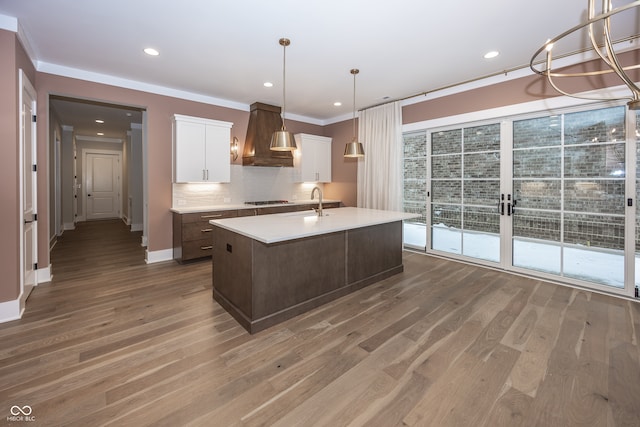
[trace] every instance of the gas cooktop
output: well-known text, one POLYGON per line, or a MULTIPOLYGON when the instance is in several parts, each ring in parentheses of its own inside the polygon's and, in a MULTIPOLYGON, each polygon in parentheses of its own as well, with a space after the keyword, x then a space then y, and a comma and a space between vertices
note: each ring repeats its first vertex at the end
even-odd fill
POLYGON ((281 204, 289 204, 290 202, 286 200, 271 200, 267 201, 255 201, 245 202, 245 204, 256 205, 262 205, 281 204))

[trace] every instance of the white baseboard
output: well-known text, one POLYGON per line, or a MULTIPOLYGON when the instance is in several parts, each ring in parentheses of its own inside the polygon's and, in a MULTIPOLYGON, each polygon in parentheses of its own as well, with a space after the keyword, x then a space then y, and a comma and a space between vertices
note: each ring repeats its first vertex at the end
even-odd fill
POLYGON ((147 264, 155 263, 160 262, 169 261, 173 259, 173 248, 157 251, 145 251, 145 260, 147 264))
POLYGON ((37 280, 38 284, 43 283, 50 282, 52 279, 51 268, 51 264, 50 264, 45 268, 39 268, 37 271, 37 280))
POLYGON ((63 230, 74 230, 75 228, 75 223, 64 223, 63 228, 63 230))
POLYGON ((146 247, 148 246, 148 240, 146 236, 144 235, 143 234, 141 241, 141 246, 146 247))
POLYGON ((134 232, 135 231, 142 231, 143 229, 143 224, 141 223, 137 224, 130 224, 131 228, 130 227, 130 231, 134 232))
POLYGON ((2 323, 14 320, 20 319, 24 310, 24 307, 20 308, 20 297, 19 299, 4 302, 0 302, 0 323, 2 323))

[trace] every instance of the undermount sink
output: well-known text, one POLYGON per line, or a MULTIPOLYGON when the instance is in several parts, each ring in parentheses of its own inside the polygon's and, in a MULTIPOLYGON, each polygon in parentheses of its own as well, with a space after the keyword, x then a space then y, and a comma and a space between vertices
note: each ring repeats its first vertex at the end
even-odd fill
MULTIPOLYGON (((287 213, 280 214, 281 216, 292 217, 292 216, 299 217, 303 217, 307 218, 314 217, 318 217, 317 212, 314 210, 304 210, 306 211, 302 211, 287 213)), ((329 216, 333 214, 331 214, 324 211, 322 216, 329 216)))

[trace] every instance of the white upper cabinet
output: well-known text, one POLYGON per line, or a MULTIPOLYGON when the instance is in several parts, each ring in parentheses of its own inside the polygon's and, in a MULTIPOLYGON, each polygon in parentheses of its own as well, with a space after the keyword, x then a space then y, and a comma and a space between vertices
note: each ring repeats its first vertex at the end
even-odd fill
POLYGON ((196 182, 230 182, 230 134, 233 123, 202 118, 179 115, 173 115, 173 178, 175 183, 196 182))
POLYGON ((294 152, 295 182, 331 182, 331 146, 332 138, 307 134, 295 134, 297 148, 294 152))

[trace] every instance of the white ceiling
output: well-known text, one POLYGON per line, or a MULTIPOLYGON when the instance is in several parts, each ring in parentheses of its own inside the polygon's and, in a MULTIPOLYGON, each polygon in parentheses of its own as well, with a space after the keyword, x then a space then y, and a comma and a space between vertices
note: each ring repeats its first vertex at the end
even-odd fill
MULTIPOLYGON (((586 20, 587 0, 483 0, 436 1, 430 0, 233 0, 185 0, 178 2, 151 0, 111 0, 107 2, 67 0, 0 0, 0 15, 15 17, 27 38, 38 70, 74 76, 89 72, 110 76, 153 91, 176 90, 207 97, 210 101, 242 109, 257 101, 282 106, 282 69, 283 49, 278 43, 279 38, 288 37, 286 76, 286 116, 322 124, 351 116, 354 79, 348 70, 358 67, 356 108, 363 108, 518 68, 527 68, 532 55, 545 41, 586 20), (154 47, 160 51, 159 57, 149 57, 142 52, 145 47, 154 47), (493 60, 484 59, 483 54, 496 49, 501 54, 493 60), (271 89, 263 87, 265 80, 275 83, 271 89), (342 101, 342 107, 332 106, 335 101, 342 101)), ((622 18, 625 29, 614 20, 614 38, 640 34, 638 7, 622 18)), ((556 54, 575 52, 584 47, 584 41, 576 38, 559 47, 556 54)), ((613 0, 614 8, 630 2, 613 0)))

